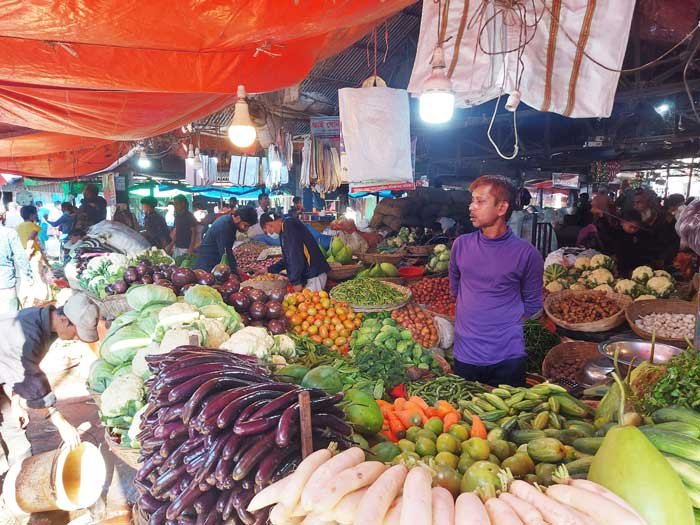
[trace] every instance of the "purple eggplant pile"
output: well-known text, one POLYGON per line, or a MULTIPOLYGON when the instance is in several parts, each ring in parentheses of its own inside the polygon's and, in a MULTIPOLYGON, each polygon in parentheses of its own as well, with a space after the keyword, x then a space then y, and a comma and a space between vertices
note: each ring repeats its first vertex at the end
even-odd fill
POLYGON ((244 326, 264 326, 274 335, 284 334, 291 329, 283 310, 282 302, 285 294, 284 290, 273 290, 269 292, 247 286, 243 281, 241 289, 224 296, 225 302, 234 307, 241 317, 244 326))
MULTIPOLYGON (((245 510, 256 492, 293 471, 301 460, 298 395, 304 389, 298 386, 274 381, 268 370, 255 357, 233 354, 223 350, 184 346, 165 354, 149 356, 147 360, 154 375, 146 382, 149 389, 148 407, 143 415, 139 437, 142 464, 136 475, 135 484, 139 492, 139 506, 149 517, 149 525, 211 525, 225 523, 263 524, 267 522, 269 509, 252 514, 245 510)), ((329 395, 322 391, 310 389, 314 448, 320 449, 335 441, 341 449, 350 447, 349 438, 351 431, 338 404, 343 394, 329 395)))

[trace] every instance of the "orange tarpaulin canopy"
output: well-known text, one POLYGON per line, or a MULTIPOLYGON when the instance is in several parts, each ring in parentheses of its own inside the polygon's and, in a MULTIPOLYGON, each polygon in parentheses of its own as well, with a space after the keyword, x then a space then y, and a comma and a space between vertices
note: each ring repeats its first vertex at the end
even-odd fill
POLYGON ((250 93, 273 91, 301 82, 316 62, 339 52, 366 34, 373 26, 415 0, 150 0, 146 2, 131 0, 75 0, 66 4, 49 0, 0 0, 0 122, 47 132, 26 139, 22 137, 0 138, 0 170, 13 161, 18 174, 26 165, 34 177, 69 177, 92 172, 103 156, 105 141, 136 140, 167 132, 233 104, 236 86, 243 83, 250 93), (62 162, 56 156, 65 153, 62 162))

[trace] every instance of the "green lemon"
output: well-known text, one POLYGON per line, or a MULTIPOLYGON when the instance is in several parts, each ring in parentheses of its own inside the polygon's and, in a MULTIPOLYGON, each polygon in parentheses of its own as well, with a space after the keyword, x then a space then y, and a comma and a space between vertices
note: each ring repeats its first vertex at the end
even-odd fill
POLYGON ((458 496, 460 492, 461 479, 461 475, 455 471, 455 470, 444 465, 437 465, 435 469, 434 481, 436 486, 439 486, 444 488, 451 492, 453 496, 458 496))
POLYGON ((419 437, 416 443, 416 451, 421 457, 428 456, 434 456, 437 451, 436 446, 434 441, 426 437, 419 437))
POLYGON ((443 431, 443 423, 441 419, 437 417, 432 417, 424 424, 424 428, 429 430, 436 434, 436 435, 440 435, 443 431))
POLYGON ((435 458, 435 462, 439 465, 444 465, 449 467, 453 469, 458 469, 459 459, 455 454, 446 451, 442 451, 437 454, 435 458))
POLYGON ((475 461, 468 453, 464 453, 460 456, 457 468, 461 474, 464 474, 468 469, 475 461))
POLYGON ((410 441, 415 443, 416 442, 418 438, 418 434, 421 430, 421 428, 417 426, 410 426, 406 431, 406 439, 410 441))
POLYGON ((490 445, 488 441, 484 439, 476 437, 472 437, 464 444, 463 443, 462 449, 465 450, 465 446, 466 444, 466 450, 474 460, 487 460, 490 454, 490 445))
POLYGON ((415 447, 416 449, 415 443, 411 441, 408 439, 400 439, 397 444, 399 448, 402 452, 415 452, 415 447))
POLYGON ((460 442, 465 441, 469 439, 469 432, 466 426, 456 424, 449 428, 448 434, 455 436, 460 442))
POLYGON ((436 441, 436 445, 438 452, 449 452, 454 454, 459 452, 461 444, 458 439, 454 436, 448 433, 440 434, 436 441))
POLYGON ((497 457, 501 461, 512 455, 509 444, 503 440, 497 440, 491 443, 491 453, 497 457))
POLYGON ((433 441, 437 440, 437 434, 436 434, 430 430, 425 428, 420 430, 417 434, 417 439, 420 438, 427 438, 433 441))

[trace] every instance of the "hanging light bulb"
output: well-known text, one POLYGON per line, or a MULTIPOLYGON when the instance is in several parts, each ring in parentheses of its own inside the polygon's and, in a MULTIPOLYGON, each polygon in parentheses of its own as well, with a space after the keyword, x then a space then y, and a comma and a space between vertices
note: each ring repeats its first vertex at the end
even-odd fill
POLYGON ((142 169, 147 169, 151 167, 151 161, 147 156, 145 150, 141 149, 137 163, 138 167, 142 169))
POLYGON ((228 130, 228 134, 230 139, 233 144, 241 148, 246 148, 253 144, 256 138, 256 131, 249 113, 248 105, 245 99, 246 96, 245 87, 239 84, 237 93, 238 99, 235 105, 233 118, 228 130))
POLYGON ((444 52, 441 46, 437 45, 434 51, 431 59, 432 71, 428 78, 425 82, 423 88, 423 92, 419 99, 419 111, 421 119, 426 122, 432 124, 440 124, 448 121, 453 117, 455 99, 451 81, 447 76, 445 72, 445 65, 444 52))

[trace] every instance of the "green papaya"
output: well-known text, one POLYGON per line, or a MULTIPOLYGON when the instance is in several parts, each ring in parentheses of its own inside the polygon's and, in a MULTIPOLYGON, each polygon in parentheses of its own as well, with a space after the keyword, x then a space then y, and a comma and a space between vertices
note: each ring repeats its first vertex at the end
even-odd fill
POLYGON ((305 376, 309 372, 309 368, 300 365, 292 364, 293 365, 288 365, 277 370, 275 374, 275 378, 283 382, 296 384, 300 384, 305 376))
POLYGON ((398 272, 397 268, 393 264, 385 262, 386 263, 381 263, 380 266, 382 272, 384 276, 389 277, 394 277, 398 276, 398 272))
POLYGON ((330 252, 332 256, 337 256, 337 254, 346 246, 340 238, 336 236, 332 240, 330 248, 330 252))
POLYGON ((588 479, 602 485, 615 493, 629 503, 649 524, 660 525, 694 525, 693 508, 683 483, 663 456, 644 435, 638 428, 630 426, 618 426, 609 430, 589 469, 588 479))

